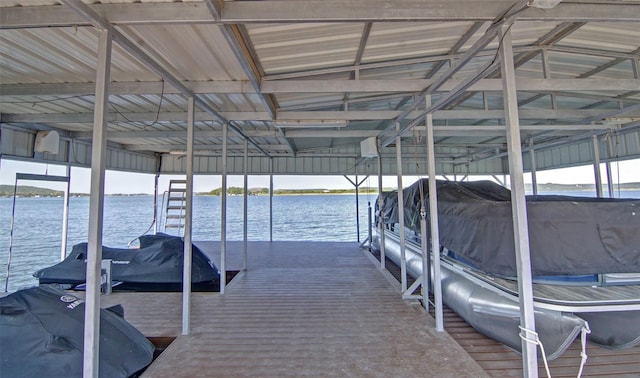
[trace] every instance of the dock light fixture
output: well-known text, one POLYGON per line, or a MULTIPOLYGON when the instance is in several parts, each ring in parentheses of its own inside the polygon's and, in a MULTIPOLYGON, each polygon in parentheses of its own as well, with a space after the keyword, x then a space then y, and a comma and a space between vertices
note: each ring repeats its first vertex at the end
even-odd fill
POLYGON ((529 0, 528 5, 531 6, 541 9, 551 9, 558 5, 562 0, 529 0))
POLYGON ((273 125, 279 128, 323 128, 346 127, 349 123, 345 120, 275 120, 273 125))

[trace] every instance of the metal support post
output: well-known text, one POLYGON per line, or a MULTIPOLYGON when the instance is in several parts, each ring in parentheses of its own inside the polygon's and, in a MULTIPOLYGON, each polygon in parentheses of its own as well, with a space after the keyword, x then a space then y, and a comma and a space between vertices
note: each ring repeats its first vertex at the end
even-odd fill
MULTIPOLYGON (((429 312, 429 281, 430 277, 429 256, 429 248, 428 244, 427 231, 426 210, 424 205, 424 201, 421 201, 420 216, 421 243, 422 259, 422 273, 421 277, 422 293, 422 297, 423 305, 426 311, 429 312)), ((419 185, 423 185, 421 181, 419 185)))
POLYGON ((599 199, 603 197, 602 188, 602 183, 600 167, 600 162, 599 145, 598 136, 593 134, 593 141, 594 163, 594 173, 595 181, 596 195, 599 199))
POLYGON ((614 192, 612 172, 611 166, 612 150, 611 139, 611 135, 609 134, 606 139, 607 145, 606 144, 607 150, 607 159, 605 164, 606 170, 607 179, 607 183, 609 198, 614 198, 614 192))
MULTIPOLYGON (((154 182, 154 202, 153 221, 153 225, 154 235, 158 233, 158 206, 157 208, 158 202, 159 181, 159 177, 160 173, 159 171, 155 173, 154 182)), ((162 159, 159 156, 158 159, 162 159)))
POLYGON ((368 249, 371 250, 372 246, 372 237, 373 237, 372 233, 372 229, 373 225, 372 222, 372 212, 371 203, 372 202, 368 201, 368 207, 367 211, 368 221, 368 249))
MULTIPOLYGON (((359 213, 359 185, 355 184, 356 215, 356 224, 357 242, 360 243, 360 234, 359 213)), ((357 169, 357 164, 356 166, 355 180, 356 184, 358 182, 357 169)))
MULTIPOLYGON (((406 251, 405 240, 404 217, 403 185, 402 182, 402 159, 401 138, 398 134, 396 138, 396 152, 397 174, 397 191, 399 218, 399 232, 401 255, 401 290, 404 296, 407 289, 406 264, 406 251)), ((396 131, 400 132, 400 123, 396 121, 396 131)))
POLYGON ((248 140, 245 140, 244 157, 244 170, 243 211, 243 256, 242 269, 243 271, 247 269, 247 251, 248 229, 248 140))
POLYGON ((383 207, 384 203, 382 195, 383 195, 382 170, 382 155, 380 149, 380 141, 378 140, 378 200, 378 221, 379 237, 380 259, 380 269, 386 269, 385 242, 385 232, 384 211, 383 207))
POLYGON ((184 235, 183 278, 182 315, 182 335, 186 335, 190 334, 191 303, 192 248, 193 184, 193 158, 195 107, 195 102, 193 97, 189 97, 188 100, 186 160, 186 190, 184 235))
MULTIPOLYGON (((437 187, 436 183, 435 154, 433 127, 433 118, 432 114, 427 114, 426 119, 427 132, 426 135, 428 166, 429 208, 429 216, 431 243, 431 251, 433 259, 433 286, 436 323, 436 329, 439 333, 444 331, 443 310, 441 279, 440 249, 437 204, 437 187)), ((431 97, 429 94, 426 98, 427 107, 431 107, 431 97)))
POLYGON ((110 81, 110 73, 112 42, 111 32, 107 30, 98 30, 98 42, 94 115, 93 126, 89 214, 86 276, 86 285, 84 331, 83 377, 99 377, 100 314, 100 294, 104 197, 107 130, 108 94, 108 85, 110 81))
POLYGON ((516 260, 517 269, 522 347, 523 373, 525 377, 538 377, 537 352, 537 345, 532 342, 531 338, 535 331, 535 323, 533 301, 533 294, 526 204, 524 187, 522 153, 519 125, 519 119, 511 34, 510 25, 501 27, 501 37, 502 43, 500 50, 506 129, 508 155, 511 186, 511 197, 516 260))
POLYGON ((273 158, 271 158, 270 161, 270 178, 269 201, 269 231, 270 235, 269 239, 272 243, 273 239, 273 195, 274 191, 273 168, 273 158))
POLYGON ((357 173, 356 172, 355 181, 353 181, 346 175, 343 176, 355 187, 356 199, 356 218, 357 238, 357 242, 360 243, 360 235, 359 212, 359 187, 366 181, 369 176, 365 176, 365 178, 360 181, 358 181, 357 173))
MULTIPOLYGON (((542 61, 543 75, 545 79, 550 79, 552 78, 551 74, 551 70, 549 62, 549 58, 548 49, 544 48, 541 55, 542 57, 542 61)), ((552 109, 555 110, 557 109, 557 97, 553 91, 550 95, 551 105, 552 109)))
POLYGON ((222 139, 222 181, 221 204, 221 250, 220 273, 220 294, 224 294, 226 285, 226 231, 227 209, 227 152, 228 124, 223 122, 222 129, 223 134, 222 139))
POLYGON ((529 142, 530 148, 529 152, 531 169, 532 189, 534 195, 538 194, 537 182, 537 178, 536 157, 535 153, 533 140, 531 139, 529 142))
MULTIPOLYGON (((67 158, 66 175, 68 179, 66 185, 66 189, 64 193, 63 202, 63 218, 62 229, 61 252, 61 256, 60 258, 62 262, 66 258, 66 254, 68 239, 69 207, 71 166, 70 161, 70 151, 67 151, 67 158)), ((73 143, 69 140, 69 146, 73 143)))

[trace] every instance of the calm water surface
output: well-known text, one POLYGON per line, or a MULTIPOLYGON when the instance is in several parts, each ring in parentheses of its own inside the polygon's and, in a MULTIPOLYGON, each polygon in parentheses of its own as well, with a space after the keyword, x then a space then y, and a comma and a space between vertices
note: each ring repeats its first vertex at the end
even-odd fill
MULTIPOLYGON (((37 270, 57 263, 60 259, 63 205, 63 198, 17 198, 16 205, 9 289, 11 291, 38 284, 32 274, 37 270)), ((355 195, 307 195, 303 196, 273 196, 273 240, 345 241, 357 241, 355 195)), ((105 197, 103 244, 112 247, 126 248, 128 242, 142 234, 151 226, 153 217, 153 195, 129 197, 105 197)), ((220 240, 220 196, 195 196, 194 201, 193 240, 220 240)), ((269 196, 249 196, 248 201, 248 240, 269 240, 269 196)), ((87 241, 89 197, 73 197, 70 201, 67 254, 75 244, 87 241)), ((0 198, 0 292, 4 289, 8 255, 12 198, 0 198)), ((227 201, 227 240, 243 240, 243 196, 228 196, 227 201)), ((359 195, 361 240, 367 238, 367 201, 374 203, 376 197, 372 195, 359 195)))
MULTIPOLYGON (((37 281, 31 276, 35 271, 59 262, 60 257, 63 204, 62 198, 17 198, 16 207, 9 291, 36 285, 37 281)), ((273 240, 341 241, 356 241, 356 220, 355 195, 307 195, 303 196, 273 196, 273 240)), ((112 247, 126 248, 128 243, 149 229, 153 218, 153 196, 105 197, 103 244, 112 247)), ((194 213, 193 240, 220 240, 220 196, 195 196, 194 201, 194 213)), ((248 201, 248 240, 269 240, 269 196, 249 196, 248 201)), ((69 225, 67 254, 75 244, 87 241, 89 197, 70 198, 69 225)), ((0 198, 0 291, 4 289, 8 254, 12 198, 0 198)), ((229 196, 227 206, 227 240, 242 240, 243 214, 243 196, 229 196)), ((367 235, 367 202, 375 203, 376 195, 360 195, 360 230, 361 240, 365 240, 367 235)), ((640 191, 621 191, 620 196, 626 198, 640 198, 640 191)), ((580 196, 593 196, 592 192, 564 192, 560 194, 580 196)))

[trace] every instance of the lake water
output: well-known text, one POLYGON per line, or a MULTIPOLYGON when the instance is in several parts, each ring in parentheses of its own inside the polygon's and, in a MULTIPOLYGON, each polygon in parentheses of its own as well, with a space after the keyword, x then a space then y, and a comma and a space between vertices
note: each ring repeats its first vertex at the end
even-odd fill
MULTIPOLYGON (((59 262, 60 257, 63 204, 62 198, 17 198, 16 207, 9 291, 36 285, 38 281, 31 276, 35 271, 59 262)), ((273 240, 356 241, 356 222, 355 195, 315 195, 295 196, 273 196, 273 240)), ((151 224, 153 217, 153 195, 129 197, 105 197, 103 244, 112 247, 126 248, 128 242, 145 232, 151 224)), ((220 196, 195 196, 194 201, 193 240, 220 240, 220 196)), ((249 196, 248 201, 248 240, 269 240, 269 196, 249 196)), ((89 199, 85 197, 70 198, 68 242, 67 253, 74 244, 87 241, 89 199)), ((8 251, 12 198, 0 198, 0 291, 4 288, 8 251)), ((227 204, 227 240, 242 240, 243 214, 243 196, 229 196, 227 204)), ((367 236, 367 202, 375 203, 376 195, 360 195, 360 233, 362 242, 367 236)), ((620 191, 621 197, 630 198, 640 198, 640 191, 620 191)), ((566 195, 593 196, 591 192, 562 192, 566 195)))
MULTIPOLYGON (((9 289, 11 291, 38 284, 32 276, 33 272, 59 262, 61 245, 63 198, 17 198, 16 205, 9 289)), ((357 241, 355 195, 313 195, 295 196, 273 196, 273 240, 348 241, 357 241)), ((105 197, 103 244, 112 247, 126 248, 129 242, 145 232, 153 222, 153 195, 126 197, 105 197)), ((216 196, 194 196, 193 240, 220 240, 221 198, 216 196)), ((248 240, 269 240, 269 196, 248 196, 248 240)), ((87 242, 89 205, 89 197, 72 197, 70 201, 67 253, 75 243, 87 242)), ((0 291, 4 289, 8 253, 12 198, 0 198, 0 291)), ((243 240, 243 196, 228 196, 227 201, 227 240, 243 240)), ((362 242, 367 236, 367 202, 375 203, 376 195, 360 195, 360 233, 362 242)), ((166 233, 177 233, 174 228, 166 233)))

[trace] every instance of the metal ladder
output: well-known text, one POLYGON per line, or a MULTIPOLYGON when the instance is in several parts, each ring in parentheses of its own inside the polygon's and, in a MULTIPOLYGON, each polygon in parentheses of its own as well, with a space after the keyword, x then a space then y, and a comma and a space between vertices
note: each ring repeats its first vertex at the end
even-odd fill
POLYGON ((182 236, 184 231, 185 223, 186 190, 186 180, 170 180, 165 212, 164 227, 164 233, 172 233, 167 231, 169 229, 177 229, 178 236, 182 236))

